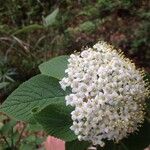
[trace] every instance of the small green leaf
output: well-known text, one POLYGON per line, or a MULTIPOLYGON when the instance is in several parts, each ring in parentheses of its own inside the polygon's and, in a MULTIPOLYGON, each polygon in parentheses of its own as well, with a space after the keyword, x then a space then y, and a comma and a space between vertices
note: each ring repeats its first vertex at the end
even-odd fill
POLYGON ((81 141, 76 140, 69 142, 67 142, 65 144, 65 150, 87 150, 87 149, 90 145, 90 143, 85 141, 81 141))
POLYGON ((78 27, 80 31, 92 33, 95 29, 95 24, 91 21, 87 21, 79 25, 79 27, 78 27))
POLYGON ((32 144, 28 143, 29 144, 21 143, 21 145, 19 149, 22 150, 29 150, 37 148, 32 144))
POLYGON ((7 136, 5 137, 9 136, 10 133, 13 127, 16 125, 17 121, 13 120, 12 120, 8 122, 1 128, 1 131, 2 135, 7 136))
POLYGON ((72 108, 65 105, 65 102, 61 102, 45 107, 44 109, 37 113, 35 113, 35 119, 42 125, 44 130, 50 135, 56 137, 65 141, 71 141, 77 138, 75 134, 70 129, 71 124, 72 126, 72 121, 70 113, 71 113, 72 109, 72 108))
POLYGON ((50 104, 59 102, 60 101, 64 101, 64 98, 66 94, 68 91, 63 91, 60 86, 59 81, 58 83, 59 80, 55 78, 46 76, 44 75, 38 75, 34 77, 25 82, 16 89, 5 101, 2 105, 1 107, 2 111, 10 116, 15 118, 19 120, 29 121, 32 117, 33 115, 32 111, 34 108, 38 111, 46 106, 50 104), (40 109, 37 110, 37 107, 38 108, 40 109))
POLYGON ((13 133, 13 135, 9 138, 12 138, 14 143, 16 143, 18 140, 20 136, 20 134, 16 129, 13 133))
POLYGON ((31 135, 27 137, 26 137, 24 141, 27 143, 35 143, 36 139, 36 136, 35 135, 31 135))
POLYGON ((40 70, 42 74, 43 74, 54 77, 58 79, 62 79, 65 75, 65 71, 67 67, 68 61, 69 56, 65 55, 64 56, 60 56, 53 58, 50 60, 41 64, 39 67, 40 70))
POLYGON ((5 114, 0 114, 0 122, 3 122, 4 120, 8 120, 8 116, 4 115, 5 114))
POLYGON ((6 87, 9 83, 10 82, 4 82, 0 83, 0 90, 6 87))
POLYGON ((32 123, 28 124, 27 129, 28 131, 33 132, 42 131, 44 129, 42 127, 39 123, 31 124, 32 123))
POLYGON ((56 18, 59 12, 59 8, 56 9, 49 15, 45 18, 43 19, 43 23, 45 27, 46 27, 50 26, 54 24, 56 20, 56 18))
POLYGON ((18 31, 16 31, 12 34, 15 35, 23 33, 31 32, 35 30, 42 29, 44 28, 44 26, 36 24, 31 24, 33 25, 29 25, 17 30, 18 31))

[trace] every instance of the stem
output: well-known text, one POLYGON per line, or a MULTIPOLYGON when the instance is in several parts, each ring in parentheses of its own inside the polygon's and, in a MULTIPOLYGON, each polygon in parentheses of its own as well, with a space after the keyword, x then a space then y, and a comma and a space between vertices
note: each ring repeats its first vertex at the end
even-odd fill
POLYGON ((19 145, 22 137, 22 135, 26 127, 26 126, 25 124, 22 130, 16 143, 17 147, 19 145))
POLYGON ((11 146, 12 150, 14 149, 14 145, 13 136, 13 128, 12 126, 11 133, 11 146))
POLYGON ((10 146, 5 136, 2 135, 2 137, 5 142, 8 146, 9 148, 10 146))

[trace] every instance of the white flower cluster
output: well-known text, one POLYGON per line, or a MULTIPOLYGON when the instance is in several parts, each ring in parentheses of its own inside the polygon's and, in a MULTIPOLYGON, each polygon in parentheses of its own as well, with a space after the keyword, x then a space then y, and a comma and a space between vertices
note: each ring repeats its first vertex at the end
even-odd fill
POLYGON ((80 53, 72 54, 68 60, 69 61, 68 68, 66 71, 67 77, 65 77, 60 81, 61 87, 65 90, 69 85, 73 92, 65 98, 66 102, 66 105, 72 105, 75 109, 71 113, 73 124, 70 128, 77 135, 79 140, 92 141, 93 145, 105 146, 104 139, 118 141, 125 137, 130 133, 136 130, 138 130, 138 126, 140 126, 144 119, 144 113, 145 99, 148 95, 148 90, 147 85, 143 79, 143 72, 137 69, 133 63, 128 59, 123 57, 123 55, 115 50, 113 47, 104 42, 99 42, 92 47, 94 48, 88 48, 84 50, 80 53))

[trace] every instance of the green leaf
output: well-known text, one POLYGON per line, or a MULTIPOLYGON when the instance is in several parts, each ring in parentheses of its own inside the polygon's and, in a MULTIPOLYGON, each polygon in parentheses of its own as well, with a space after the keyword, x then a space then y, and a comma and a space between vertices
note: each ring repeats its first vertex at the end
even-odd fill
POLYGON ((12 138, 14 143, 16 143, 18 140, 20 136, 20 132, 19 132, 15 129, 13 133, 12 137, 9 138, 12 138))
POLYGON ((67 91, 63 91, 60 86, 58 81, 59 80, 52 77, 50 77, 43 75, 38 75, 34 77, 25 82, 16 89, 5 101, 2 105, 1 107, 2 111, 9 115, 10 116, 15 118, 19 120, 30 121, 33 115, 32 116, 32 111, 42 109, 46 106, 50 104, 56 103, 59 101, 63 101, 67 91))
POLYGON ((21 141, 21 146, 19 150, 22 149, 26 150, 29 149, 38 149, 36 147, 42 144, 45 139, 45 138, 37 136, 38 135, 32 134, 34 135, 30 134, 29 136, 23 138, 22 143, 21 141), (30 146, 29 148, 27 147, 30 146))
POLYGON ((0 114, 0 122, 4 122, 4 120, 8 120, 8 116, 4 115, 5 114, 0 114))
POLYGON ((96 28, 94 23, 91 21, 87 21, 79 25, 79 29, 80 31, 92 33, 95 29, 96 28))
POLYGON ((5 137, 9 136, 10 133, 14 126, 16 125, 17 121, 13 120, 12 120, 8 122, 2 127, 0 133, 1 131, 2 135, 7 136, 5 137))
POLYGON ((90 145, 90 143, 85 141, 81 141, 76 140, 69 142, 67 142, 65 144, 65 150, 87 150, 87 149, 90 145))
POLYGON ((27 143, 35 143, 37 137, 35 136, 37 135, 30 135, 23 140, 27 143))
POLYGON ((51 26, 52 25, 56 22, 56 18, 59 12, 59 8, 56 9, 49 15, 45 18, 43 19, 43 23, 45 27, 51 26))
POLYGON ((37 148, 35 146, 35 145, 28 143, 29 144, 21 143, 21 145, 19 149, 22 150, 29 150, 37 148))
POLYGON ((18 35, 16 34, 24 33, 31 32, 35 30, 42 29, 44 28, 44 26, 36 24, 31 24, 33 25, 29 25, 17 30, 17 31, 14 32, 13 35, 18 35))
POLYGON ((62 79, 65 75, 65 71, 67 67, 68 61, 69 56, 65 55, 61 56, 60 56, 53 58, 50 60, 41 64, 39 67, 41 73, 46 75, 54 77, 58 79, 62 79))
POLYGON ((4 82, 0 83, 0 90, 6 87, 9 83, 10 82, 4 82))
POLYGON ((44 140, 44 138, 43 137, 39 137, 36 135, 30 135, 26 137, 25 137, 23 141, 24 143, 28 143, 29 145, 29 143, 35 145, 35 146, 42 143, 44 140))
POLYGON ((27 130, 31 132, 35 132, 42 131, 43 130, 42 126, 38 123, 37 122, 34 124, 30 124, 32 123, 28 124, 27 129, 27 130))
POLYGON ((70 113, 71 113, 72 109, 71 107, 65 105, 65 102, 61 102, 54 104, 46 107, 42 110, 39 112, 35 113, 35 117, 38 122, 43 126, 43 128, 48 134, 63 140, 66 141, 71 141, 77 138, 75 134, 70 129, 71 124, 72 126, 72 121, 70 113))

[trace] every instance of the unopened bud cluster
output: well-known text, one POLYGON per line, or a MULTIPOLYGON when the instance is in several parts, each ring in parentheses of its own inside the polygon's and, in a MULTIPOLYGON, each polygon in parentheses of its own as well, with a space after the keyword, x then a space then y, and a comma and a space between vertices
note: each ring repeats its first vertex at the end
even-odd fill
POLYGON ((75 108, 71 114, 73 122, 72 126, 70 128, 77 135, 79 140, 91 141, 95 145, 105 146, 104 139, 113 140, 117 142, 129 134, 139 129, 137 128, 143 123, 144 119, 145 99, 148 95, 148 89, 147 85, 143 79, 144 72, 137 69, 133 63, 122 55, 121 52, 116 51, 113 47, 104 42, 99 42, 92 47, 94 48, 87 48, 80 53, 72 54, 68 60, 69 64, 65 72, 66 72, 67 76, 60 81, 61 86, 65 91, 66 87, 71 87, 72 93, 65 97, 66 105, 70 105, 75 108))

